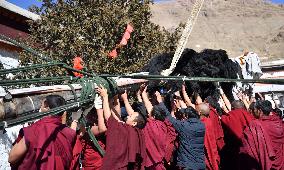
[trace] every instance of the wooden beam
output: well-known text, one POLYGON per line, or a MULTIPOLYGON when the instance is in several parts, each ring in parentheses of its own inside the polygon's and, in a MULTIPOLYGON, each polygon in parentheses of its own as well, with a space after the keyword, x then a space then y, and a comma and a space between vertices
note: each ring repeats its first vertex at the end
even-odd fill
MULTIPOLYGON (((5 99, 5 95, 10 95, 4 92, 0 92, 0 121, 14 118, 22 115, 27 114, 38 111, 41 105, 42 100, 47 96, 53 94, 59 95, 63 97, 67 102, 74 101, 75 97, 69 85, 55 85, 53 86, 45 86, 28 88, 16 89, 9 90, 9 92, 12 97, 12 100, 8 101, 5 99)), ((137 79, 121 78, 116 80, 118 86, 120 87, 127 86, 133 84, 142 83, 148 81, 143 79, 137 79)), ((75 90, 76 96, 80 99, 81 84, 72 84, 75 90)))

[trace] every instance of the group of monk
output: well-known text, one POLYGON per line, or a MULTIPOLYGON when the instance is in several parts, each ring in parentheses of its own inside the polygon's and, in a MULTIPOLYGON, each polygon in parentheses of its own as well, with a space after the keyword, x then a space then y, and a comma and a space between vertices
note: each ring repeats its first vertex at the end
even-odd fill
MULTIPOLYGON (((29 126, 22 129, 9 154, 9 159, 12 169, 34 170, 38 169, 47 170, 79 169, 88 170, 130 170, 135 169, 158 170, 174 169, 179 170, 201 170, 205 169, 212 170, 225 169, 232 170, 236 169, 261 170, 284 170, 284 125, 281 115, 274 112, 270 101, 265 100, 249 101, 241 98, 230 103, 221 89, 219 102, 224 110, 220 111, 212 102, 210 96, 203 100, 197 94, 195 99, 187 94, 185 85, 178 91, 167 94, 162 94, 158 91, 148 91, 146 85, 142 85, 130 102, 127 92, 111 97, 103 86, 96 87, 100 97, 96 99, 93 107, 86 116, 90 130, 96 139, 96 143, 87 132, 87 128, 78 122, 82 115, 82 111, 72 113, 72 122, 67 126, 64 120, 65 111, 55 116, 47 116, 29 126)), ((45 98, 40 109, 43 112, 67 104, 63 97, 56 95, 50 95, 45 98)))

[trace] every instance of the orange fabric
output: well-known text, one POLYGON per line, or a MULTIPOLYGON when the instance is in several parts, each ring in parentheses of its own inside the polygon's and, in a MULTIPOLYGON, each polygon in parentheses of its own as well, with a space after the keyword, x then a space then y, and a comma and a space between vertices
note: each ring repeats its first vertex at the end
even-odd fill
POLYGON ((127 45, 127 39, 123 37, 120 43, 120 45, 127 45))
POLYGON ((118 56, 117 51, 116 49, 113 50, 107 55, 112 58, 116 58, 118 56))
POLYGON ((126 29, 129 33, 133 32, 134 28, 129 24, 127 25, 127 29, 126 29))
POLYGON ((116 49, 121 47, 127 45, 127 43, 131 36, 131 31, 132 33, 134 29, 133 28, 130 24, 127 24, 127 27, 121 40, 117 47, 117 48, 113 49, 108 55, 108 56, 112 58, 116 58, 118 56, 117 51, 118 50, 116 49))
MULTIPOLYGON (((73 60, 73 64, 74 64, 73 68, 78 70, 82 70, 83 68, 82 62, 83 62, 82 58, 79 56, 75 57, 73 60)), ((77 72, 73 72, 76 77, 83 77, 83 74, 81 74, 77 72)))

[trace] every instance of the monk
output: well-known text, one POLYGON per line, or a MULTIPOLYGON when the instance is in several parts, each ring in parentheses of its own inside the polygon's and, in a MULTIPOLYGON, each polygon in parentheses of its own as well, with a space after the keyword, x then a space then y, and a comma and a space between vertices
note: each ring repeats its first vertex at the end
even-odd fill
POLYGON ((144 105, 139 104, 133 109, 129 103, 127 98, 127 94, 120 95, 124 102, 126 110, 128 114, 124 123, 120 116, 120 111, 116 110, 112 111, 110 110, 107 91, 104 87, 100 86, 98 89, 98 92, 102 98, 103 102, 103 106, 104 116, 107 122, 106 143, 106 153, 103 159, 103 162, 101 170, 114 170, 121 169, 119 170, 139 169, 144 166, 145 159, 146 155, 145 140, 142 130, 145 126, 146 122, 146 109, 144 105))
MULTIPOLYGON (((153 106, 149 99, 146 91, 148 87, 144 87, 142 94, 142 98, 147 110, 148 114, 147 124, 143 130, 144 136, 145 136, 146 150, 147 155, 146 156, 145 166, 147 170, 165 170, 166 168, 164 164, 166 161, 167 165, 170 161, 171 156, 174 148, 173 145, 176 138, 176 134, 174 129, 171 123, 166 120, 166 114, 164 110, 163 106, 157 105, 153 106)), ((162 98, 159 92, 155 92, 156 99, 158 103, 163 103, 162 98)))
POLYGON ((284 126, 282 120, 276 115, 272 111, 272 105, 269 101, 265 100, 263 101, 257 101, 255 104, 255 109, 259 116, 259 119, 253 120, 249 125, 244 132, 243 145, 240 150, 241 157, 240 161, 242 161, 241 165, 243 170, 250 169, 265 169, 284 170, 284 126))
POLYGON ((245 106, 242 102, 242 101, 237 100, 232 102, 232 110, 227 114, 226 115, 222 115, 221 120, 223 124, 225 135, 225 145, 226 143, 224 150, 225 153, 223 161, 224 161, 224 164, 222 168, 227 169, 240 169, 238 168, 239 164, 238 162, 239 154, 239 150, 242 145, 243 132, 244 130, 249 124, 253 119, 253 116, 246 110, 245 106))
MULTIPOLYGON (((68 127, 62 123, 62 117, 61 117, 64 112, 62 112, 57 115, 45 117, 28 127, 23 128, 20 132, 18 138, 9 155, 9 161, 11 165, 14 169, 25 170, 27 169, 32 170, 42 169, 44 170, 55 169, 60 170, 69 169, 70 164, 72 160, 72 149, 74 145, 76 135, 76 131, 68 127)), ((57 107, 65 105, 65 101, 63 97, 56 95, 50 95, 46 97, 41 106, 41 111, 44 112, 57 107)), ((71 127, 77 126, 77 120, 73 120, 71 127)))
MULTIPOLYGON (((103 156, 99 153, 98 148, 95 147, 88 134, 86 132, 80 139, 82 146, 82 162, 83 170, 96 170, 101 168, 103 159, 103 156)), ((95 136, 100 146, 104 151, 105 147, 105 137, 104 133, 107 131, 104 121, 103 113, 102 109, 97 109, 96 113, 92 114, 97 114, 97 118, 95 115, 94 119, 89 118, 90 121, 93 122, 94 126, 92 126, 91 130, 92 132, 95 136)))
POLYGON ((205 127, 205 135, 204 139, 205 153, 205 159, 206 169, 209 170, 219 170, 220 158, 218 151, 217 144, 217 140, 214 131, 213 123, 209 117, 210 112, 210 108, 208 104, 204 103, 202 103, 198 105, 197 104, 196 109, 200 116, 201 121, 204 123, 205 127))
POLYGON ((205 102, 209 104, 210 109, 209 118, 211 121, 212 122, 215 135, 217 143, 218 150, 219 154, 222 150, 225 144, 224 139, 224 134, 220 117, 217 111, 210 103, 214 103, 214 99, 210 96, 206 98, 205 102))

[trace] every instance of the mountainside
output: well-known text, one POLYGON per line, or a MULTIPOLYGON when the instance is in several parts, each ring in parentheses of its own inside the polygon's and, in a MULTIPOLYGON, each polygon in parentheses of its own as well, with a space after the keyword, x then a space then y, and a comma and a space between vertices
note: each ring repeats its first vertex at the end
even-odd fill
MULTIPOLYGON (((200 51, 206 48, 217 49, 225 49, 228 53, 229 57, 233 58, 242 54, 244 50, 253 51, 259 54, 263 62, 273 60, 284 59, 284 5, 278 5, 262 0, 205 0, 204 4, 188 41, 187 47, 200 51)), ((151 8, 152 12, 152 21, 170 30, 174 29, 180 22, 185 23, 191 11, 192 4, 196 0, 172 0, 154 4, 151 8)))

